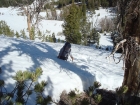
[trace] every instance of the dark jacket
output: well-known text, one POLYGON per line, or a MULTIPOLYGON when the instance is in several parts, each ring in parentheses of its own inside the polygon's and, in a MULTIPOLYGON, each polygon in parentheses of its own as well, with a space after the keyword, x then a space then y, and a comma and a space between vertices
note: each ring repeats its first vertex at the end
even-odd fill
POLYGON ((65 60, 67 60, 69 56, 72 58, 73 61, 73 58, 71 54, 71 44, 67 42, 66 42, 64 46, 61 48, 59 53, 58 58, 65 60))

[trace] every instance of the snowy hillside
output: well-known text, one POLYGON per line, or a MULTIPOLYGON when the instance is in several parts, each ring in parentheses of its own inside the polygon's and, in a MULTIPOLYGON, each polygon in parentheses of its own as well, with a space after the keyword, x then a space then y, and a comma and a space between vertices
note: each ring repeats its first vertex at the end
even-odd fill
MULTIPOLYGON (((64 90, 68 91, 72 90, 76 88, 81 91, 88 88, 91 85, 93 85, 93 82, 96 81, 100 82, 102 84, 101 88, 109 89, 113 90, 121 85, 123 78, 122 62, 118 64, 115 64, 112 59, 111 61, 113 61, 109 63, 107 59, 105 58, 111 53, 104 50, 94 49, 96 48, 77 45, 72 44, 72 53, 74 57, 73 63, 70 59, 70 58, 66 61, 61 60, 56 57, 58 55, 60 48, 64 45, 61 43, 51 43, 47 42, 43 43, 39 42, 17 39, 0 36, 0 66, 2 69, 2 73, 0 77, 0 78, 5 80, 6 84, 6 88, 8 88, 10 92, 14 87, 15 86, 15 82, 12 78, 18 70, 22 70, 22 71, 26 70, 35 71, 36 67, 41 67, 43 71, 43 76, 42 74, 38 81, 44 80, 48 82, 48 84, 46 88, 45 89, 45 95, 50 95, 55 100, 59 100, 59 97, 62 91, 64 90)), ((33 100, 35 100, 35 96, 33 94, 33 98, 29 101, 28 105, 33 105, 33 100)))
MULTIPOLYGON (((94 81, 98 81, 102 84, 101 88, 110 89, 108 90, 113 90, 118 87, 121 86, 123 78, 122 62, 115 64, 113 60, 109 62, 106 58, 111 52, 100 49, 97 49, 92 46, 91 47, 72 44, 72 54, 74 58, 73 63, 70 58, 66 61, 61 60, 56 57, 58 54, 60 49, 63 45, 63 43, 57 43, 41 42, 19 39, 13 38, 9 38, 1 35, 0 38, 0 66, 2 70, 2 74, 0 74, 0 78, 5 80, 6 87, 10 92, 14 88, 15 82, 12 78, 16 73, 16 72, 20 70, 25 71, 25 70, 34 71, 37 67, 41 67, 44 73, 39 78, 39 82, 43 80, 47 81, 48 84, 45 89, 45 95, 50 95, 55 100, 59 100, 60 93, 64 90, 69 91, 76 88, 81 91, 86 89, 93 84, 94 81)), ((25 16, 19 16, 18 13, 19 12, 17 9, 13 9, 11 7, 7 8, 0 8, 1 15, 0 16, 0 20, 6 21, 7 24, 12 30, 20 32, 20 30, 27 30, 27 24, 25 16)), ((51 34, 54 32, 57 38, 64 39, 64 36, 57 36, 57 34, 62 32, 62 27, 63 21, 49 20, 42 20, 40 23, 40 29, 45 32, 47 29, 51 34)), ((100 46, 105 49, 107 46, 111 48, 113 46, 109 35, 105 36, 101 33, 100 46)), ((112 16, 108 11, 104 9, 99 9, 101 10, 96 10, 96 14, 93 16, 94 22, 106 16, 112 16), (100 16, 96 15, 100 14, 100 16)), ((35 96, 34 95, 28 100, 28 105, 34 105, 35 96)), ((40 13, 43 15, 46 13, 40 13)), ((120 56, 117 53, 116 56, 120 56)))
MULTIPOLYGON (((20 33, 20 31, 24 29, 26 33, 26 35, 28 35, 27 28, 27 18, 28 17, 19 15, 20 10, 18 8, 14 8, 11 7, 7 8, 0 8, 0 20, 2 20, 6 22, 9 27, 10 25, 10 29, 14 30, 15 33, 16 31, 20 33)), ((63 30, 62 26, 63 22, 64 21, 50 20, 44 20, 46 19, 40 21, 42 22, 39 23, 39 27, 41 31, 41 32, 45 33, 47 31, 51 32, 46 34, 51 35, 53 34, 51 33, 55 33, 57 39, 59 38, 63 40, 64 39, 65 39, 63 35, 62 37, 63 33, 61 36, 58 34, 61 34, 63 30)), ((99 10, 95 10, 95 14, 91 14, 93 15, 91 16, 90 12, 87 12, 87 16, 88 16, 90 21, 93 22, 93 26, 96 26, 96 28, 99 28, 99 23, 100 19, 105 18, 105 17, 110 18, 114 17, 114 13, 111 13, 109 12, 110 8, 106 9, 100 8, 99 10)), ((45 18, 46 16, 46 12, 41 12, 40 15, 45 18)), ((59 15, 60 10, 57 10, 57 11, 59 15)))

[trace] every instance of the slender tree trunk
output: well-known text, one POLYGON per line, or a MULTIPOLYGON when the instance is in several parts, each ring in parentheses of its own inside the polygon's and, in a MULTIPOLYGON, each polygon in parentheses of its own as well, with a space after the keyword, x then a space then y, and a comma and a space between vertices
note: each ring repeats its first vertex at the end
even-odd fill
POLYGON ((27 22, 29 35, 30 40, 32 40, 31 31, 31 25, 30 14, 28 12, 27 17, 27 22))

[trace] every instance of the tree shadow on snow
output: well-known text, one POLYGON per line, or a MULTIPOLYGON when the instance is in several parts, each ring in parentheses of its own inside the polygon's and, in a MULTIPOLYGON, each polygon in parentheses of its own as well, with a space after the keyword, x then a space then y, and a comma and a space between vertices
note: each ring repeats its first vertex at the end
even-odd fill
MULTIPOLYGON (((55 63, 58 64, 60 67, 60 72, 66 72, 69 77, 72 74, 69 72, 72 72, 78 75, 80 78, 82 82, 83 86, 83 90, 87 89, 89 86, 93 85, 93 83, 95 80, 95 76, 93 75, 89 72, 84 69, 87 68, 85 65, 79 66, 76 64, 68 61, 64 61, 60 59, 57 58, 58 52, 46 43, 39 43, 31 41, 24 41, 16 39, 13 40, 16 40, 16 43, 11 43, 11 45, 4 49, 5 50, 0 51, 1 55, 0 56, 1 59, 0 60, 1 67, 3 71, 3 74, 0 78, 6 79, 10 76, 6 73, 14 73, 13 67, 14 59, 9 60, 9 63, 5 64, 3 64, 3 60, 5 56, 7 56, 9 52, 18 52, 17 58, 18 57, 25 55, 24 56, 26 55, 29 60, 31 60, 32 64, 29 68, 26 68, 26 70, 30 70, 33 71, 38 67, 39 67, 44 64, 41 62, 47 62, 47 60, 52 60, 52 64, 54 61, 54 65, 55 63)), ((19 61, 18 65, 19 64, 21 63, 20 67, 24 66, 26 65, 22 65, 22 62, 25 62, 23 61, 19 61)), ((53 91, 53 87, 52 90, 50 89, 49 91, 53 91)), ((56 45, 57 47, 57 43, 53 43, 56 45)), ((45 78, 48 79, 48 77, 45 78)), ((60 48, 62 47, 61 45, 60 48)), ((9 57, 8 59, 10 59, 9 57)), ((46 65, 45 67, 47 67, 46 65)))

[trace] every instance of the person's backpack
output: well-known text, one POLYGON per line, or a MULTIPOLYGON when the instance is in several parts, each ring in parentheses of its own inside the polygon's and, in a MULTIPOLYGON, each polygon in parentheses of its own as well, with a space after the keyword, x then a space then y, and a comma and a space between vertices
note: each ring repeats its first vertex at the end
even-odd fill
POLYGON ((68 56, 71 50, 71 44, 68 42, 66 42, 62 49, 63 49, 62 54, 60 56, 63 58, 61 59, 67 60, 68 58, 68 56))

